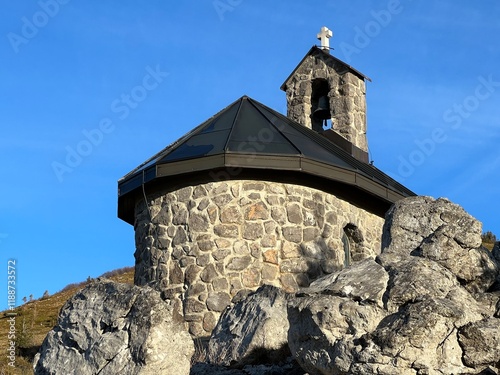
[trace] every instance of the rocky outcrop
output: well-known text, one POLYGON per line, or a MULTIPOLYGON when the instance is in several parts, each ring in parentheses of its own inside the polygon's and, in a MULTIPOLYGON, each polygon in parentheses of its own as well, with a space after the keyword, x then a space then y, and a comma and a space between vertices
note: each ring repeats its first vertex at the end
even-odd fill
POLYGON ((381 263, 386 265, 411 255, 426 258, 435 262, 452 272, 463 286, 472 293, 486 291, 495 281, 498 271, 498 266, 492 255, 481 247, 482 226, 480 222, 465 212, 463 208, 443 198, 435 200, 433 198, 420 196, 405 199, 397 202, 387 213, 383 231, 381 263))
MULTIPOLYGON (((274 321, 281 322, 283 330, 288 327, 288 346, 293 357, 309 375, 341 374, 395 374, 498 374, 500 359, 500 321, 499 317, 500 295, 495 283, 498 276, 498 260, 480 246, 481 224, 458 206, 444 199, 435 200, 428 197, 412 197, 399 202, 388 212, 384 229, 382 254, 374 260, 367 259, 341 271, 323 277, 297 293, 287 296, 287 311, 281 310, 282 318, 274 321)), ((252 304, 266 302, 266 295, 259 297, 260 290, 245 302, 252 304)), ((245 306, 246 311, 260 311, 259 306, 245 306)), ((222 335, 225 328, 220 325, 216 327, 217 335, 222 335)), ((247 315, 242 323, 252 321, 247 315)), ((230 363, 232 359, 226 358, 224 363, 230 363)), ((239 358, 233 357, 234 364, 239 358)))
POLYGON ((159 292, 147 287, 137 287, 101 279, 85 288, 65 303, 60 313, 57 325, 47 336, 35 360, 35 375, 52 374, 99 375, 134 374, 140 375, 159 374, 190 374, 190 360, 194 352, 194 344, 180 317, 174 316, 170 305, 161 299, 159 292))
POLYGON ((264 375, 317 375, 356 374, 403 375, 498 374, 500 370, 500 329, 499 246, 491 253, 481 247, 481 224, 458 206, 446 200, 427 197, 412 197, 399 202, 387 212, 382 241, 383 247, 380 256, 362 260, 342 270, 323 276, 297 292, 289 292, 272 285, 263 285, 255 292, 241 289, 230 301, 220 296, 206 299, 221 311, 221 317, 216 325, 206 349, 207 363, 197 363, 190 370, 189 362, 194 350, 192 340, 184 328, 182 317, 174 314, 175 308, 161 299, 159 293, 148 287, 133 287, 102 280, 92 284, 68 301, 61 311, 58 324, 44 341, 34 374, 119 374, 264 375))

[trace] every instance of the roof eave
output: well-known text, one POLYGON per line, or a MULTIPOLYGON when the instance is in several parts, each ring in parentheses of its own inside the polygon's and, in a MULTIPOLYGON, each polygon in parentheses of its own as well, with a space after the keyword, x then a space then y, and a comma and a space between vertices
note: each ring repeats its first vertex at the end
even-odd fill
MULTIPOLYGON (((133 220, 128 212, 131 208, 130 203, 126 202, 127 196, 131 197, 139 193, 142 186, 150 182, 159 181, 165 178, 179 175, 214 171, 222 168, 262 169, 297 172, 315 176, 330 181, 345 184, 352 186, 389 203, 393 203, 398 200, 415 194, 410 191, 398 191, 382 184, 358 170, 350 170, 330 165, 326 163, 308 158, 301 155, 276 155, 233 153, 228 152, 221 154, 157 165, 142 173, 126 181, 121 181, 118 186, 119 194, 119 202, 118 217, 132 224, 133 220)), ((212 179, 217 180, 217 174, 214 172, 212 179)))

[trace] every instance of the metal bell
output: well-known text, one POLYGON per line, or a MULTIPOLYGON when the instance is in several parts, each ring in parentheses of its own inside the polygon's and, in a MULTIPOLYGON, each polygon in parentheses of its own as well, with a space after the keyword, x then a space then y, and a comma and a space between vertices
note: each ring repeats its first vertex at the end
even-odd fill
POLYGON ((329 105, 329 100, 327 96, 321 96, 318 100, 318 105, 317 109, 314 110, 313 115, 315 118, 324 120, 332 118, 331 117, 329 105))

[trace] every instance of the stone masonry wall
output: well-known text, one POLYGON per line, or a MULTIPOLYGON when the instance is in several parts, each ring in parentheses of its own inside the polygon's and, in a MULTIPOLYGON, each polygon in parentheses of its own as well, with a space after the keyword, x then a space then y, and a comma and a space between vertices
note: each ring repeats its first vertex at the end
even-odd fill
POLYGON ((360 209, 334 196, 316 189, 289 184, 246 180, 234 180, 183 187, 177 190, 160 192, 148 197, 148 207, 142 199, 136 204, 136 248, 135 285, 148 284, 162 291, 164 298, 175 299, 178 310, 189 324, 191 334, 198 337, 209 335, 223 310, 228 306, 233 298, 239 298, 263 284, 271 284, 293 292, 321 275, 341 269, 344 263, 343 233, 346 226, 354 233, 351 254, 353 261, 375 256, 379 251, 383 219, 360 209))
POLYGON ((313 128, 311 119, 312 111, 313 80, 322 79, 327 81, 329 89, 329 104, 332 116, 332 129, 359 148, 367 152, 366 125, 366 88, 364 80, 346 70, 345 66, 334 62, 320 51, 317 51, 305 59, 295 73, 286 84, 287 106, 287 117, 309 128, 313 128))

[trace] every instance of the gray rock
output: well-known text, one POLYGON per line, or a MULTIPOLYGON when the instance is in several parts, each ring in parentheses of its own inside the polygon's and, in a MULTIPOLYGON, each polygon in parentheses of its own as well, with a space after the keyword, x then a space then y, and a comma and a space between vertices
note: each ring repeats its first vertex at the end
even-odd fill
POLYGON ((464 363, 471 367, 475 367, 483 365, 495 364, 500 362, 500 322, 498 318, 490 317, 479 321, 469 324, 459 329, 459 342, 464 352, 464 363))
POLYGON ((230 305, 231 301, 231 297, 227 293, 223 292, 219 292, 215 293, 210 293, 207 299, 206 303, 209 310, 209 311, 213 311, 222 312, 226 307, 230 305))
POLYGON ((286 357, 289 352, 287 346, 288 323, 287 316, 287 297, 285 292, 273 286, 264 285, 255 292, 225 311, 221 316, 217 325, 212 333, 208 346, 208 360, 211 364, 227 366, 234 365, 240 367, 257 362, 263 363, 268 362, 278 362, 286 357))
POLYGON ((386 316, 387 312, 383 309, 382 296, 387 286, 388 276, 384 269, 372 260, 365 260, 337 273, 326 276, 316 281, 308 288, 301 289, 300 296, 289 300, 288 316, 290 325, 288 339, 289 347, 301 367, 311 375, 318 374, 337 374, 347 373, 354 360, 354 348, 358 346, 357 342, 365 335, 373 331, 381 320, 386 316))
POLYGON ((464 287, 473 293, 486 291, 492 286, 498 275, 499 267, 492 255, 481 247, 482 224, 471 216, 461 207, 445 199, 441 198, 436 200, 430 197, 419 196, 404 199, 397 202, 387 213, 383 231, 382 244, 382 254, 379 258, 384 266, 410 256, 417 256, 431 259, 452 272, 464 287))
POLYGON ((100 279, 85 288, 67 301, 61 310, 57 325, 47 336, 34 363, 35 374, 67 374, 83 375, 98 374, 103 375, 134 374, 189 374, 191 357, 194 352, 194 344, 179 317, 174 316, 171 306, 162 300, 158 292, 148 287, 140 287, 116 283, 109 280, 100 279))
POLYGON ((395 203, 387 213, 383 231, 382 244, 382 251, 408 255, 419 247, 423 241, 441 227, 448 237, 454 240, 465 248, 479 248, 481 244, 482 224, 468 214, 463 208, 443 198, 436 199, 424 196, 417 196, 403 199, 395 203))
POLYGON ((383 267, 378 264, 372 259, 366 259, 353 266, 332 274, 323 277, 314 281, 309 288, 305 288, 300 291, 307 293, 329 292, 344 297, 351 297, 353 300, 379 304, 378 305, 383 308, 383 296, 386 290, 389 276, 383 267))

